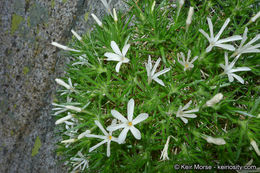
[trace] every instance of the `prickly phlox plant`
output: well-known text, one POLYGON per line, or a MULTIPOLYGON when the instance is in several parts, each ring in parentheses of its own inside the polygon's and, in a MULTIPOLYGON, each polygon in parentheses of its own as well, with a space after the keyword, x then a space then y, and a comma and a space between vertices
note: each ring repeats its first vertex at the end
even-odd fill
POLYGON ((65 50, 71 58, 71 63, 67 65, 65 77, 54 80, 61 86, 53 103, 53 113, 57 119, 58 134, 62 139, 58 144, 58 152, 62 155, 71 172, 173 172, 177 168, 173 165, 192 165, 196 164, 213 167, 203 167, 213 171, 221 168, 215 167, 221 165, 251 165, 253 170, 259 166, 260 121, 259 96, 259 55, 260 49, 259 18, 259 4, 252 0, 245 1, 239 0, 213 1, 177 1, 165 0, 157 1, 141 0, 131 0, 127 2, 130 9, 123 13, 118 10, 110 8, 110 4, 105 0, 101 0, 108 14, 102 21, 92 14, 93 18, 96 22, 94 30, 81 36, 72 30, 75 37, 67 47, 52 41, 53 45, 65 50))

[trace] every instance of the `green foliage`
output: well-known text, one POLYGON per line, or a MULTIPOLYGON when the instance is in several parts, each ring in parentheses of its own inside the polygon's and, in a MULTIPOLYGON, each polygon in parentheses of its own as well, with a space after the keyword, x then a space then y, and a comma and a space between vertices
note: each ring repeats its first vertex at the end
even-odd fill
MULTIPOLYGON (((259 92, 259 54, 251 53, 243 54, 236 63, 234 67, 250 67, 251 71, 237 73, 245 80, 245 85, 235 81, 230 84, 227 75, 221 75, 224 71, 218 64, 224 64, 224 52, 228 52, 230 57, 232 52, 214 46, 211 52, 206 53, 206 48, 209 44, 207 40, 198 30, 202 29, 209 34, 207 16, 212 19, 215 35, 219 31, 225 20, 229 17, 231 21, 220 37, 225 38, 234 35, 242 35, 246 26, 249 28, 248 39, 246 43, 257 35, 259 30, 259 20, 253 23, 249 22, 250 18, 260 10, 258 4, 252 0, 199 1, 195 0, 187 1, 177 17, 178 7, 174 7, 172 1, 168 0, 157 1, 154 10, 152 10, 153 1, 148 0, 138 1, 132 1, 128 2, 129 11, 125 13, 118 12, 118 19, 116 23, 111 16, 106 16, 102 22, 104 27, 96 26, 94 30, 89 34, 84 35, 82 41, 74 39, 69 46, 82 52, 70 52, 70 56, 75 58, 67 67, 66 71, 73 83, 77 83, 76 89, 78 93, 72 93, 68 96, 75 102, 79 103, 83 106, 90 102, 83 112, 75 113, 74 117, 79 123, 69 131, 77 130, 75 137, 89 129, 92 134, 102 134, 93 121, 98 119, 104 127, 110 126, 112 119, 111 110, 115 109, 126 117, 128 102, 132 97, 135 101, 134 117, 141 113, 149 113, 149 118, 136 126, 142 134, 141 140, 137 140, 129 133, 124 144, 111 143, 111 157, 106 157, 106 144, 89 153, 88 149, 102 140, 86 137, 78 140, 67 147, 63 144, 59 144, 59 152, 63 153, 67 161, 76 155, 80 150, 89 161, 89 167, 85 172, 173 172, 175 164, 226 165, 244 165, 253 158, 253 165, 260 166, 259 157, 250 144, 251 139, 260 143, 259 115, 260 111, 259 106, 260 101, 259 92), (116 62, 107 60, 103 55, 107 52, 113 52, 110 46, 111 41, 115 41, 119 46, 121 51, 126 42, 132 44, 126 56, 131 61, 122 65, 118 74, 115 70, 116 62), (145 64, 150 54, 154 63, 160 56, 162 60, 157 71, 167 68, 172 69, 160 77, 164 82, 165 88, 154 81, 149 85, 146 72, 145 64), (200 112, 196 112, 197 118, 190 119, 186 125, 176 114, 179 107, 186 105, 190 100, 194 101, 189 109, 198 108, 200 112), (191 49, 191 58, 199 56, 191 70, 184 71, 182 65, 178 62, 177 53, 183 52, 186 56, 191 49), (204 135, 222 138, 226 141, 226 145, 216 145, 209 143, 202 137, 204 135), (160 161, 160 156, 169 135, 175 138, 170 140, 168 152, 169 160, 160 161), (206 107, 205 103, 218 93, 224 94, 223 100, 211 107, 206 107), (195 10, 191 25, 186 29, 186 20, 190 4, 195 10), (89 65, 71 65, 78 61, 76 57, 86 54, 89 65), (206 77, 201 73, 207 73, 206 77)), ((65 125, 59 125, 60 129, 59 134, 65 140, 69 139, 65 125)), ((58 96, 59 103, 66 103, 67 95, 58 96)), ((57 119, 64 117, 67 113, 58 114, 57 119)), ((117 137, 120 133, 120 129, 112 134, 117 137)), ((241 41, 236 41, 234 45, 239 45, 241 41)), ((230 63, 233 58, 229 58, 230 63)))

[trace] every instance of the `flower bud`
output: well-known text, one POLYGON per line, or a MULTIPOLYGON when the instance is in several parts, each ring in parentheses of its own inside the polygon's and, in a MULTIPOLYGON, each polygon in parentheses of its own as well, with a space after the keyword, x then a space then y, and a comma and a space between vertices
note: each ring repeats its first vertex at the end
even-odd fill
POLYGON ((72 34, 80 41, 82 40, 82 36, 81 38, 74 30, 71 30, 72 34))
POLYGON ((76 50, 68 47, 60 44, 56 42, 55 42, 50 43, 54 46, 55 46, 64 50, 68 51, 81 52, 78 50, 76 50))
POLYGON ((153 12, 155 7, 156 1, 154 0, 153 5, 152 3, 151 11, 153 12))
POLYGON ((222 100, 223 98, 223 94, 221 93, 216 94, 212 99, 211 99, 206 102, 206 105, 209 107, 211 107, 222 100))
POLYGON ((208 136, 207 135, 206 140, 208 143, 212 143, 218 145, 222 145, 226 144, 225 140, 222 138, 214 138, 210 136, 208 136))
POLYGON ((119 21, 118 20, 117 15, 115 8, 113 8, 113 17, 115 22, 119 21))
POLYGON ((188 14, 187 21, 186 19, 186 24, 188 27, 191 23, 193 14, 194 14, 194 7, 190 7, 188 14))

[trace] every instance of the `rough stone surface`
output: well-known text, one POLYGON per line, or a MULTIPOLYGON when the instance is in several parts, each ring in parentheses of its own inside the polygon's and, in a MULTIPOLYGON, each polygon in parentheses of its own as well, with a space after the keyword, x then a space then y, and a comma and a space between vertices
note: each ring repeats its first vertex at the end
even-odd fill
MULTIPOLYGON (((7 173, 19 172, 23 173, 36 172, 66 172, 55 153, 55 144, 58 140, 54 132, 54 120, 50 112, 51 108, 52 97, 55 92, 55 86, 54 79, 63 75, 63 69, 64 65, 67 61, 65 57, 60 56, 58 49, 50 45, 51 41, 56 41, 66 45, 71 36, 70 30, 75 29, 79 33, 83 33, 90 29, 94 22, 92 18, 88 17, 92 12, 101 18, 105 13, 103 4, 98 0, 43 0, 39 1, 35 0, 0 0, 0 172, 7 173), (36 138, 40 138, 40 145, 35 145, 36 138), (34 152, 32 153, 34 147, 34 152)), ((111 4, 122 9, 122 0, 112 0, 111 4)))

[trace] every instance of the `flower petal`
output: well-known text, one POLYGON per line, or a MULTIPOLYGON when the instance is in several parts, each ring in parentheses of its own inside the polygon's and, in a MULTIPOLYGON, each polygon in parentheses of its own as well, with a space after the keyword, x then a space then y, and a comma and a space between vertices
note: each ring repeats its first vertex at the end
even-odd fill
POLYGON ((125 141, 127 134, 129 130, 129 127, 125 127, 120 134, 118 138, 119 142, 122 143, 125 141))
POLYGON ((121 60, 121 56, 114 53, 113 53, 108 52, 103 55, 105 56, 109 59, 105 59, 108 61, 120 61, 121 60))
POLYGON ((214 38, 213 27, 213 25, 211 19, 207 17, 207 21, 209 26, 210 32, 211 39, 212 38, 214 38))
POLYGON ((151 76, 153 76, 161 60, 161 58, 158 58, 158 59, 155 64, 151 72, 151 76))
POLYGON ((195 114, 183 114, 183 117, 188 118, 196 118, 198 116, 195 114))
POLYGON ((231 75, 233 74, 228 74, 228 76, 229 82, 233 82, 234 80, 233 76, 231 75))
POLYGON ((121 128, 125 128, 126 126, 126 124, 118 124, 116 125, 111 125, 107 127, 108 132, 109 131, 113 131, 117 130, 121 128))
POLYGON ((127 116, 129 121, 132 121, 133 117, 134 108, 134 104, 135 104, 133 99, 130 99, 128 103, 127 110, 128 115, 127 116))
POLYGON ((198 56, 195 56, 191 61, 190 63, 192 64, 194 61, 198 59, 198 56))
POLYGON ((213 45, 209 45, 206 49, 206 51, 207 53, 211 51, 213 47, 213 45))
POLYGON ((239 76, 233 73, 232 72, 232 76, 237 79, 240 83, 244 84, 244 79, 243 81, 242 77, 239 76))
POLYGON ((200 110, 198 109, 194 109, 187 111, 183 111, 183 113, 189 113, 198 112, 200 110))
POLYGON ((169 70, 170 72, 170 68, 167 68, 163 70, 159 72, 158 72, 155 74, 154 74, 152 78, 156 78, 161 75, 168 72, 169 70))
POLYGON ((226 20, 223 25, 222 27, 218 33, 215 38, 215 40, 218 40, 221 35, 226 27, 230 21, 230 18, 226 19, 226 20))
POLYGON ((188 120, 186 118, 182 117, 180 117, 182 121, 186 124, 188 123, 188 120))
POLYGON ((192 102, 192 100, 191 100, 181 109, 182 111, 185 110, 190 107, 190 106, 192 102))
POLYGON ((208 41, 212 41, 211 40, 209 36, 204 30, 200 29, 199 28, 199 32, 200 32, 206 37, 208 41))
POLYGON ((150 76, 150 72, 151 72, 148 64, 145 63, 145 64, 146 69, 147 73, 148 78, 150 76))
POLYGON ((241 40, 242 38, 242 37, 238 35, 236 35, 223 39, 221 39, 216 42, 216 44, 226 43, 227 42, 241 40))
POLYGON ((130 47, 130 44, 127 44, 123 47, 122 52, 123 56, 125 56, 127 52, 130 47))
POLYGON ((103 144, 107 142, 107 140, 103 140, 103 141, 97 144, 89 149, 89 152, 91 152, 103 144))
POLYGON ((103 134, 107 136, 109 134, 107 132, 103 127, 99 121, 96 120, 94 121, 95 123, 100 129, 103 133, 103 134))
POLYGON ((122 115, 122 114, 115 110, 111 110, 111 112, 112 116, 119 120, 123 122, 127 122, 128 120, 123 116, 122 115))
POLYGON ((110 155, 110 148, 111 140, 108 140, 107 145, 107 157, 111 156, 110 155))
POLYGON ((247 67, 239 67, 235 69, 231 69, 230 72, 232 73, 240 71, 250 71, 251 69, 247 67))
POLYGON ((255 42, 260 39, 260 34, 257 35, 250 41, 245 45, 250 45, 254 43, 255 42))
POLYGON ((149 115, 146 113, 142 113, 140 114, 132 121, 133 125, 135 125, 147 119, 149 115))
POLYGON ((111 47, 115 53, 121 56, 123 56, 118 46, 115 41, 111 41, 111 47))
POLYGON ((130 130, 135 138, 139 140, 141 139, 141 134, 139 130, 133 126, 132 127, 131 125, 130 130))
POLYGON ((121 61, 117 63, 116 68, 115 68, 117 73, 118 73, 123 62, 122 63, 121 61))
POLYGON ((154 78, 153 80, 160 84, 160 85, 165 86, 164 82, 160 79, 158 78, 154 78))
POLYGON ((233 45, 229 44, 217 44, 214 46, 220 47, 227 50, 234 51, 235 49, 235 47, 233 45))
POLYGON ((150 54, 148 58, 148 64, 149 70, 151 73, 152 67, 152 63, 150 54))

